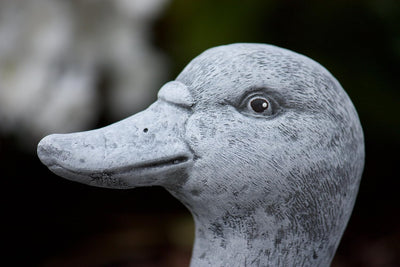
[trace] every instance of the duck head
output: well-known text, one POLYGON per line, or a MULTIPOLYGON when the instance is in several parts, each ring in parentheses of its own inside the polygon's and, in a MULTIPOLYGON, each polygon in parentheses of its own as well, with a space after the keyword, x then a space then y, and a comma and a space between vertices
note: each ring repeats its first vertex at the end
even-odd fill
POLYGON ((65 178, 90 185, 113 188, 128 188, 158 185, 163 186, 187 206, 193 215, 196 227, 196 235, 191 266, 242 266, 246 265, 297 266, 327 266, 331 262, 353 208, 364 164, 364 143, 362 130, 355 108, 337 80, 323 67, 309 58, 282 48, 261 44, 234 44, 209 49, 190 62, 176 79, 164 85, 158 93, 158 100, 147 109, 133 116, 104 128, 85 132, 47 136, 38 145, 38 156, 55 173, 65 178))

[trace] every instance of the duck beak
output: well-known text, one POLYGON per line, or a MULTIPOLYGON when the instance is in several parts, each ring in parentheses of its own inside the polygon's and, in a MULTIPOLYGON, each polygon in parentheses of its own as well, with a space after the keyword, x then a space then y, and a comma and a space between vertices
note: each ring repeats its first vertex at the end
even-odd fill
POLYGON ((190 114, 190 110, 160 99, 144 111, 109 126, 95 130, 68 134, 53 134, 42 139, 38 146, 38 155, 41 161, 54 173, 67 179, 95 186, 111 188, 131 188, 141 186, 161 185, 165 186, 181 182, 184 175, 191 166, 194 156, 184 139, 185 123, 190 114))

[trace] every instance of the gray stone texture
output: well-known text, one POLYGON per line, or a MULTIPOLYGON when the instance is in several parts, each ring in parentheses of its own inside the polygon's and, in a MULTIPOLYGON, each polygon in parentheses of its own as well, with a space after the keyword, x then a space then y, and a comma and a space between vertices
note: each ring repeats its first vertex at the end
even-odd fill
POLYGON ((324 68, 313 60, 288 50, 269 45, 242 43, 211 48, 192 60, 175 80, 168 83, 161 88, 156 102, 147 109, 126 119, 106 127, 91 131, 45 137, 38 146, 38 156, 54 173, 68 179, 91 185, 112 188, 129 188, 144 186, 160 185, 185 204, 194 216, 196 228, 191 266, 329 266, 351 213, 356 197, 364 164, 364 139, 359 119, 351 101, 336 79, 324 68), (257 108, 256 103, 266 103, 257 108))

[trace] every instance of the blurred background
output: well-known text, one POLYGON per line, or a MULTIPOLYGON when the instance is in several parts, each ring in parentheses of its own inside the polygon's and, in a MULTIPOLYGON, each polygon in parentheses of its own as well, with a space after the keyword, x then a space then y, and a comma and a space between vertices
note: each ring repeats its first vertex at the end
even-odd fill
POLYGON ((210 47, 235 42, 251 42, 268 43, 287 48, 306 55, 321 63, 340 81, 356 106, 364 129, 366 144, 366 165, 355 209, 332 266, 400 266, 400 213, 398 164, 400 147, 400 72, 400 0, 313 1, 267 0, 212 0, 195 1, 173 0, 1 0, 0 5, 0 166, 3 233, 1 237, 4 249, 2 259, 9 266, 188 266, 193 238, 193 221, 188 211, 162 188, 139 188, 131 190, 113 190, 90 187, 67 181, 52 174, 36 157, 36 144, 46 134, 88 130, 107 125, 143 109, 156 99, 156 94, 161 85, 174 78, 193 57, 210 47))

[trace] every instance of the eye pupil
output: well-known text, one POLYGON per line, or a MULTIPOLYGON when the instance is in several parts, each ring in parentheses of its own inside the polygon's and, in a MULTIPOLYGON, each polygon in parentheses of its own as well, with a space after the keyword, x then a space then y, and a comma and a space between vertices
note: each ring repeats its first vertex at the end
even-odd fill
POLYGON ((257 99, 252 100, 250 104, 252 109, 256 112, 258 113, 262 113, 263 112, 267 109, 269 105, 267 100, 261 98, 257 98, 257 99))

